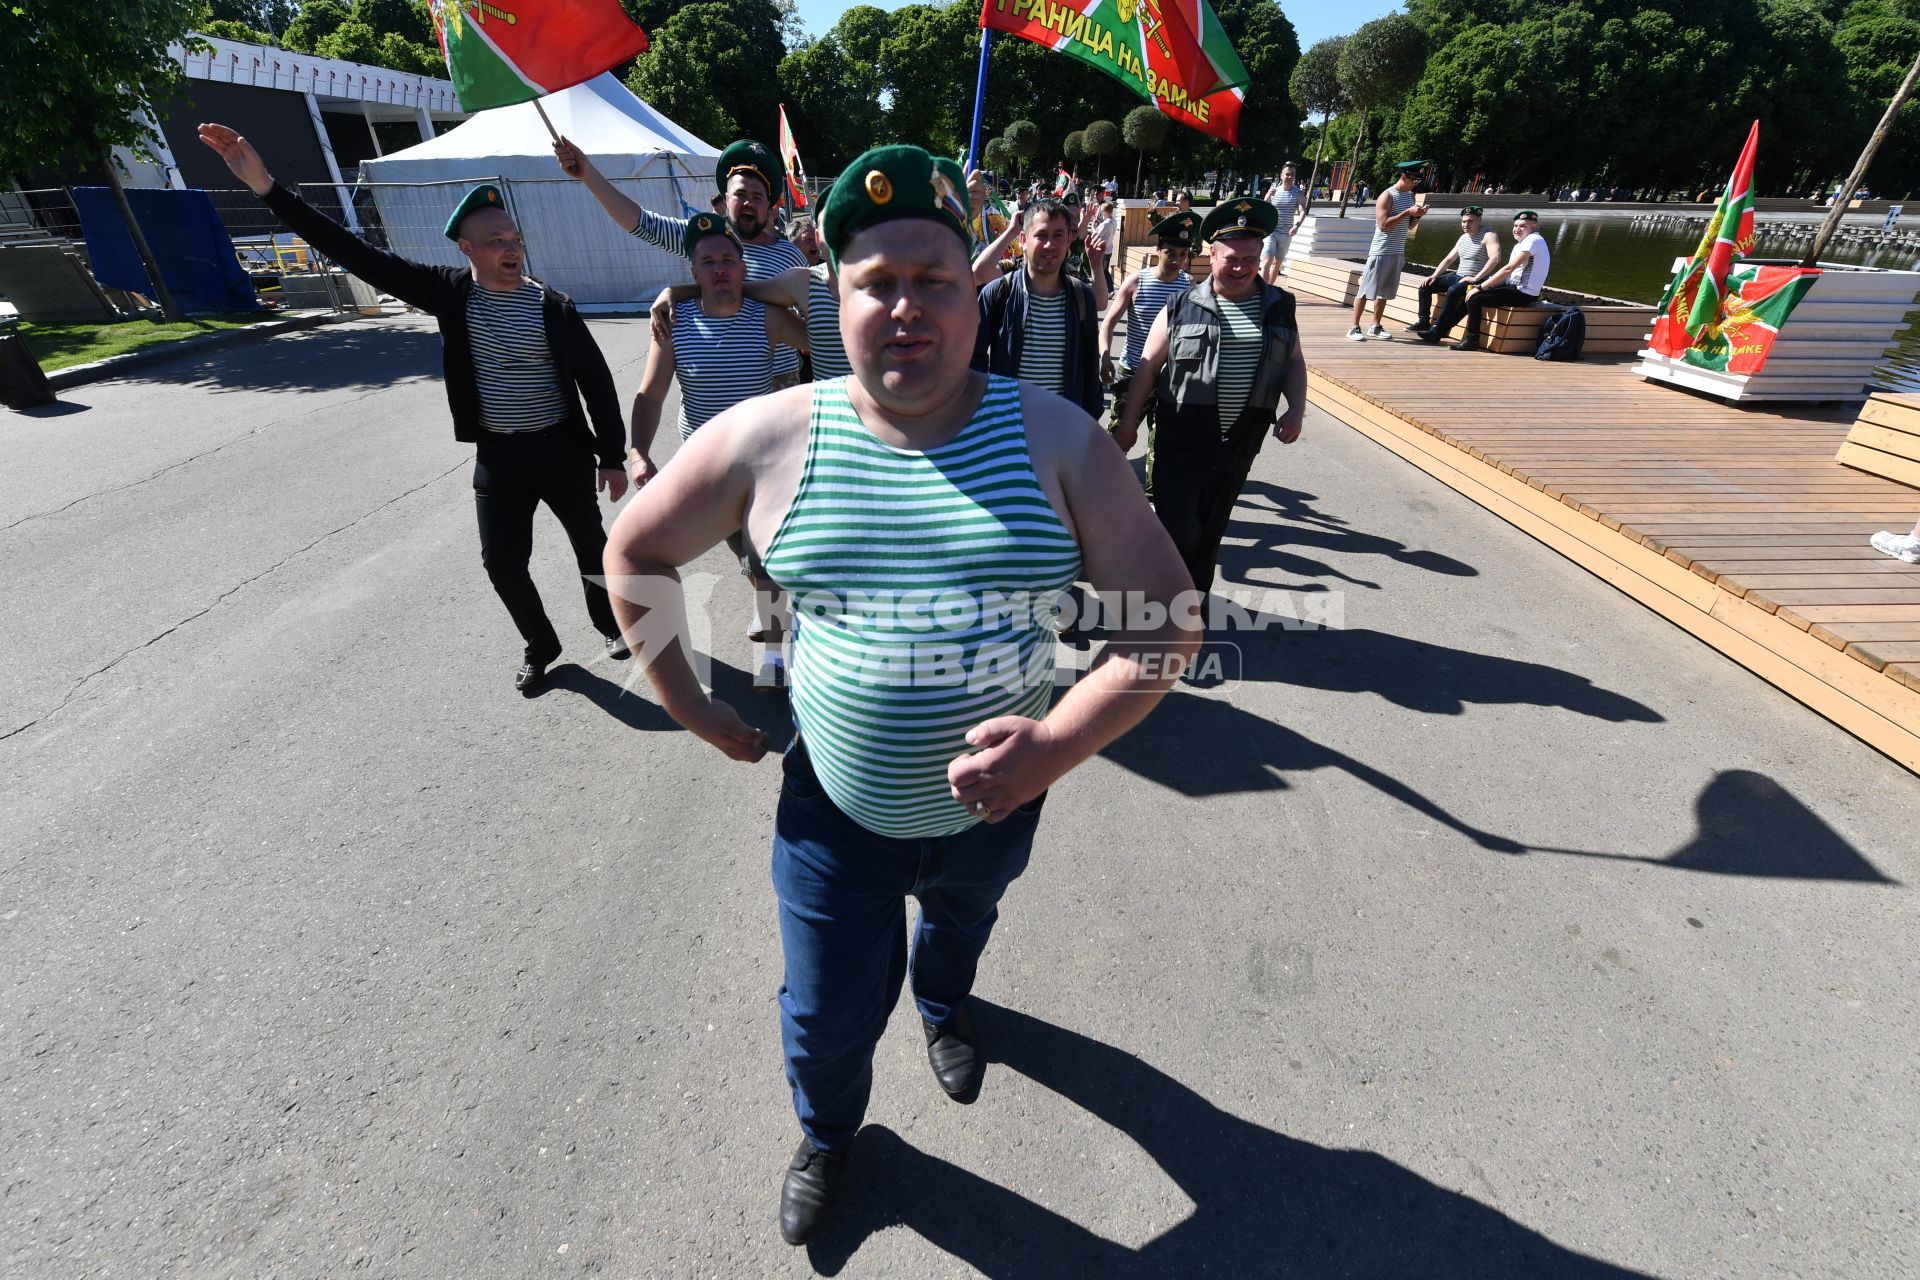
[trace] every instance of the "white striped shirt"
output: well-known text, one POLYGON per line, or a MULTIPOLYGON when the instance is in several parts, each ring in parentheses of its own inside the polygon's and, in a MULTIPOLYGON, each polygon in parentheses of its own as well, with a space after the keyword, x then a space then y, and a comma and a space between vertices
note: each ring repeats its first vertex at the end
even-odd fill
POLYGON ((1191 277, 1184 271, 1177 273, 1173 281, 1162 281, 1155 275, 1143 271, 1140 275, 1126 318, 1126 341, 1124 367, 1129 370, 1137 368, 1141 362, 1145 342, 1152 325, 1169 301, 1192 287, 1191 277))
POLYGON ((566 418, 567 402, 559 381, 545 331, 543 313, 544 287, 528 279, 515 290, 495 292, 475 285, 469 297, 467 312, 482 427, 495 433, 537 432, 566 418))
POLYGON ((1023 339, 1018 370, 1019 378, 1056 394, 1065 393, 1064 367, 1067 338, 1067 287, 1052 295, 1040 295, 1029 290, 1027 298, 1027 327, 1023 339))
POLYGON ((847 375, 852 373, 839 328, 839 305, 836 291, 827 278, 827 265, 823 263, 810 268, 806 324, 814 379, 818 381, 847 375))
POLYGON ((751 299, 742 299, 739 312, 731 316, 708 316, 698 299, 676 303, 671 341, 681 396, 679 432, 683 441, 717 414, 751 397, 771 393, 773 373, 763 305, 751 299))
POLYGON ((1222 347, 1219 355, 1217 398, 1220 427, 1224 435, 1240 416, 1251 394, 1262 350, 1263 340, 1262 328, 1263 298, 1257 290, 1253 296, 1239 302, 1216 297, 1222 320, 1222 347))
MULTIPOLYGON (((776 239, 769 244, 743 240, 742 247, 747 281, 762 281, 771 279, 794 267, 807 268, 809 264, 801 250, 786 239, 776 239)), ((684 257, 683 239, 689 220, 664 216, 643 209, 631 234, 647 243, 684 257)), ((775 349, 773 371, 776 376, 793 373, 799 369, 799 355, 793 349, 782 346, 775 349)))

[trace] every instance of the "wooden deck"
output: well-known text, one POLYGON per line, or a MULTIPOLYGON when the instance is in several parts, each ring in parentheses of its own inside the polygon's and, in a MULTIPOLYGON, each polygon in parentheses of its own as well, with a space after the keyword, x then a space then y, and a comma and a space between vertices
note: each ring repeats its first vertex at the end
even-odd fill
POLYGON ((1916 772, 1920 772, 1920 568, 1879 555, 1866 542, 1877 529, 1906 530, 1920 514, 1920 490, 1844 466, 1834 459, 1854 420, 1853 406, 1742 408, 1640 379, 1623 359, 1551 365, 1520 356, 1454 352, 1408 340, 1348 342, 1349 309, 1301 296, 1298 313, 1310 370, 1309 401, 1580 564, 1916 772))

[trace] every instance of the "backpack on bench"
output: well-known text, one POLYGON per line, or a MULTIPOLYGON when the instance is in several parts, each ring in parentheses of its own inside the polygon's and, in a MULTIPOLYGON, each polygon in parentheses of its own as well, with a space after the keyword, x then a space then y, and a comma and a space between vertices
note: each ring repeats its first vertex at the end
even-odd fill
POLYGON ((1583 312, 1577 307, 1570 306, 1549 317, 1542 326, 1541 338, 1534 357, 1542 361, 1577 361, 1584 346, 1585 320, 1583 312))

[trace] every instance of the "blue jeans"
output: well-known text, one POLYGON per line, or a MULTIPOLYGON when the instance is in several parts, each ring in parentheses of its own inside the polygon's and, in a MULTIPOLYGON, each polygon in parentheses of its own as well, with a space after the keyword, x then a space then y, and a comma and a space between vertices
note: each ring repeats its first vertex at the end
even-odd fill
POLYGON ((909 973, 920 1016, 937 1024, 946 1023, 970 991, 1004 891, 1026 868, 1045 794, 993 825, 980 823, 950 837, 906 839, 877 835, 846 816, 825 793, 798 738, 784 760, 772 858, 785 967, 779 1001, 788 1082, 802 1130, 815 1146, 828 1151, 843 1147, 859 1128, 870 1096, 873 1052, 909 973), (921 911, 909 957, 905 905, 908 894, 919 900, 921 911))
POLYGON ((1457 298, 1465 295, 1465 279, 1455 271, 1436 272, 1417 288, 1418 323, 1424 326, 1430 324, 1430 310, 1433 294, 1437 292, 1444 295, 1444 302, 1440 309, 1442 314, 1450 314, 1457 298))

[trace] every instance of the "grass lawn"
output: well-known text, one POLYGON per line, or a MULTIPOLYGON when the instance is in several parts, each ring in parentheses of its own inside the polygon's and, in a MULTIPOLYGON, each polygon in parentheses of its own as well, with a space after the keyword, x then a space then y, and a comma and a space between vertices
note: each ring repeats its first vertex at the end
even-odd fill
POLYGON ((179 323, 163 323, 146 320, 58 325, 20 322, 18 330, 44 370, 48 372, 155 345, 224 330, 240 328, 280 317, 278 312, 264 311, 196 317, 179 323))

